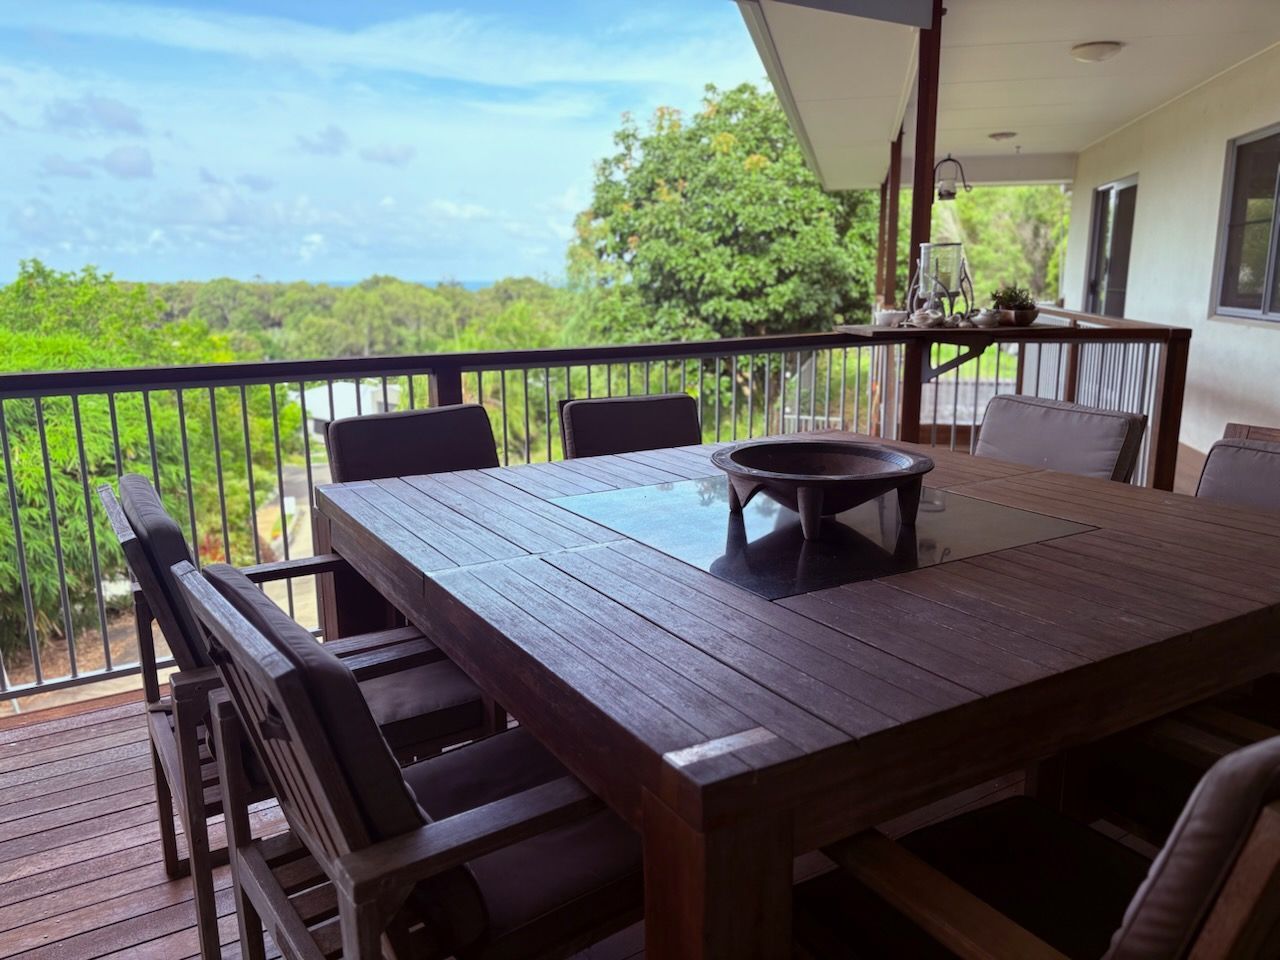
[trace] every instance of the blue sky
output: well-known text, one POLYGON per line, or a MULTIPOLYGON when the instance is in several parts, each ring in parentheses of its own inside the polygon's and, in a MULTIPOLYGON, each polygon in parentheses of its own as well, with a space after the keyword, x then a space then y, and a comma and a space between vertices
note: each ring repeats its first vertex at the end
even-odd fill
POLYGON ((0 281, 12 278, 20 258, 36 257, 66 270, 90 263, 132 280, 263 278, 351 281, 378 272, 419 280, 492 279, 508 275, 560 276, 574 214, 588 205, 593 163, 606 153, 623 110, 646 118, 658 104, 696 108, 705 83, 763 82, 763 69, 731 0, 656 0, 642 4, 595 0, 430 0, 126 3, 0 0, 0 281))

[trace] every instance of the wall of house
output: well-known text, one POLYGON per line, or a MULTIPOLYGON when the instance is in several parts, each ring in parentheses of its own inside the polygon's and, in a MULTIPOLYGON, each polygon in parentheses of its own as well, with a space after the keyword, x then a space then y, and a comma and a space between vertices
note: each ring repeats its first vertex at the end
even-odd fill
POLYGON ((1080 154, 1077 165, 1063 291, 1068 308, 1084 309, 1092 193, 1097 186, 1135 174, 1139 175, 1132 252, 1125 312, 1129 318, 1192 327, 1187 399, 1182 428, 1182 443, 1202 452, 1219 437, 1227 421, 1280 425, 1280 322, 1253 321, 1217 316, 1213 310, 1214 270, 1228 141, 1280 121, 1280 46, 1242 64, 1101 141, 1080 154))

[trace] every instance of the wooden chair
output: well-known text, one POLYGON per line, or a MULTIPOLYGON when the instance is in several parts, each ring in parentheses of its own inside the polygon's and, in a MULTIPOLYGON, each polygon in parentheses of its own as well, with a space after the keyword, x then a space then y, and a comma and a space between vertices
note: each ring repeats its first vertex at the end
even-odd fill
POLYGON ((795 895, 798 943, 813 957, 949 957, 1040 960, 1104 957, 1108 960, 1238 960, 1280 956, 1280 737, 1237 751, 1220 761, 1204 776, 1154 863, 1084 825, 1051 812, 1027 797, 1016 797, 921 830, 895 842, 873 830, 832 846, 827 852, 842 870, 802 884, 795 895))
POLYGON ((1135 467, 1146 422, 1145 415, 1089 407, 1078 404, 1012 394, 993 397, 988 403, 975 448, 976 455, 1091 477, 1128 483, 1135 467))
MULTIPOLYGON (((185 539, 145 476, 125 475, 120 479, 120 501, 108 484, 99 488, 99 496, 133 577, 134 615, 148 721, 164 864, 169 877, 191 876, 203 956, 219 957, 212 869, 226 859, 226 849, 210 850, 207 821, 223 811, 223 798, 208 735, 208 694, 221 686, 195 620, 178 594, 171 570, 173 563, 192 560, 185 539), (154 630, 158 625, 179 670, 169 677, 169 695, 162 695, 154 630), (179 856, 174 820, 175 806, 186 839, 187 857, 179 856)), ((402 755, 415 757, 488 732, 482 700, 476 687, 414 628, 403 627, 327 642, 327 648, 358 672, 364 692, 402 755)), ((322 574, 345 565, 334 554, 245 568, 245 577, 255 583, 322 574)), ((261 781, 261 799, 270 795, 261 781)))
POLYGON ((400 770, 381 736, 349 670, 277 608, 257 628, 236 609, 250 593, 241 574, 226 565, 211 565, 202 577, 188 564, 178 570, 179 587, 210 635, 211 651, 229 698, 214 704, 217 753, 226 793, 242 957, 263 960, 263 923, 286 956, 306 960, 340 955, 350 958, 560 958, 635 921, 641 915, 642 879, 638 838, 576 781, 522 729, 512 729, 400 770), (290 828, 287 836, 254 840, 248 833, 246 745, 262 759, 290 828))
POLYGON ((560 408, 563 447, 566 458, 590 457, 702 443, 697 401, 685 393, 658 395, 574 400, 562 401, 560 408))
POLYGON ((499 463, 492 428, 485 409, 480 404, 461 404, 426 409, 366 415, 335 420, 328 425, 325 436, 332 481, 338 483, 496 467, 499 463))
POLYGON ((1198 483, 1196 496, 1241 506, 1280 511, 1280 429, 1232 423, 1227 425, 1223 439, 1214 443, 1207 454, 1198 483))
MULTIPOLYGON (((499 463, 493 431, 485 409, 479 404, 460 404, 417 410, 366 415, 335 420, 328 425, 325 436, 331 479, 339 483, 497 467, 499 463)), ((403 623, 397 612, 354 570, 335 572, 322 580, 323 622, 333 624, 344 633, 383 629, 403 623)), ((329 549, 327 527, 317 528, 317 550, 329 549)))

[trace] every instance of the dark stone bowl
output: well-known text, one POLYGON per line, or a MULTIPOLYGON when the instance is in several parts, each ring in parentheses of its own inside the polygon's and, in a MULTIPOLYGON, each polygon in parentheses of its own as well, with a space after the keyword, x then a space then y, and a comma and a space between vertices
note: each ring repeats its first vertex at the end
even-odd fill
POLYGON ((906 527, 915 525, 923 476, 935 467, 931 458, 874 443, 833 440, 762 440, 719 450, 712 455, 712 462, 729 476, 731 512, 738 513, 759 491, 799 514, 805 540, 819 538, 822 517, 838 514, 894 490, 898 490, 901 523, 906 527))

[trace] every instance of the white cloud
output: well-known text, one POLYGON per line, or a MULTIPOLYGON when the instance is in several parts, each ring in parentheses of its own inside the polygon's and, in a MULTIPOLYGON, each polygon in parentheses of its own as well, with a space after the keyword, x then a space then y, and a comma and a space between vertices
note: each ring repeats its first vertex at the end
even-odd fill
POLYGON ((316 155, 327 156, 335 156, 345 152, 349 144, 349 139, 345 131, 331 123, 313 136, 298 135, 295 140, 298 147, 305 152, 316 155))
POLYGON ((298 249, 298 258, 305 263, 311 261, 316 255, 324 250, 326 243, 324 235, 319 233, 312 233, 305 235, 298 249))
POLYGON ((381 144, 360 150, 361 159, 371 162, 397 167, 402 167, 409 163, 416 155, 416 148, 408 144, 381 144))
POLYGON ((77 133, 96 133, 142 135, 147 133, 135 109, 116 99, 91 93, 87 93, 77 99, 57 98, 46 104, 44 114, 47 125, 54 130, 77 133))
POLYGON ((629 83, 688 84, 761 73, 755 54, 738 37, 699 28, 699 12, 672 17, 665 31, 630 32, 608 44, 589 38, 521 28, 506 17, 480 17, 458 12, 429 12, 352 29, 330 28, 285 18, 134 4, 81 2, 60 4, 7 4, 0 7, 0 25, 152 43, 170 48, 274 62, 285 62, 316 70, 355 69, 397 72, 427 77, 516 86, 551 83, 629 83))
POLYGON ((154 175, 153 161, 149 150, 144 147, 129 145, 113 149, 95 162, 111 175, 119 179, 141 179, 150 178, 154 175))
POLYGON ((88 179, 92 177, 92 170, 87 164, 69 159, 57 154, 45 156, 41 162, 41 171, 48 176, 81 179, 88 179))
POLYGON ((450 220, 469 221, 488 218, 493 215, 487 208, 481 205, 472 203, 459 203, 445 199, 435 199, 429 205, 430 210, 450 220))
POLYGON ((272 189, 276 184, 274 180, 268 177, 251 173, 240 174, 236 179, 236 182, 255 192, 266 192, 272 189))

